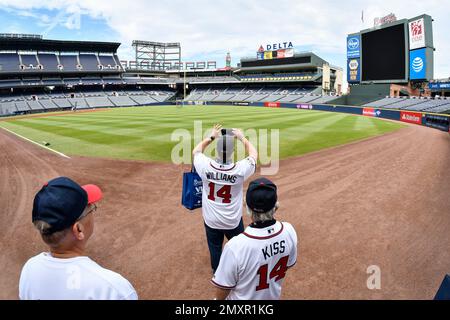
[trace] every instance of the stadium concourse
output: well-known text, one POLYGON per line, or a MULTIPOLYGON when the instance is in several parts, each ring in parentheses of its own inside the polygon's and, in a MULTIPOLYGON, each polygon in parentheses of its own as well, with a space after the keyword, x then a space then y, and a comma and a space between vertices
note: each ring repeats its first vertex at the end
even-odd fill
MULTIPOLYGON (((394 133, 282 161, 279 175, 272 177, 279 187, 281 208, 277 214, 278 219, 291 222, 299 233, 299 263, 287 276, 282 299, 432 299, 449 268, 450 254, 448 250, 450 222, 449 209, 450 172, 448 166, 450 147, 448 133, 412 124, 394 133), (381 267, 381 290, 369 290, 366 285, 369 276, 366 271, 371 264, 381 267)), ((0 236, 0 269, 0 299, 17 299, 19 273, 26 259, 46 249, 31 223, 32 200, 36 191, 48 180, 57 176, 69 176, 82 184, 94 181, 104 189, 104 199, 96 214, 96 231, 87 253, 105 267, 119 272, 131 281, 142 299, 211 299, 214 288, 208 283, 211 277, 202 220, 198 212, 189 213, 180 205, 181 175, 187 168, 170 164, 77 157, 66 159, 0 129, 0 204, 1 208, 0 223, 5 227, 0 236)))

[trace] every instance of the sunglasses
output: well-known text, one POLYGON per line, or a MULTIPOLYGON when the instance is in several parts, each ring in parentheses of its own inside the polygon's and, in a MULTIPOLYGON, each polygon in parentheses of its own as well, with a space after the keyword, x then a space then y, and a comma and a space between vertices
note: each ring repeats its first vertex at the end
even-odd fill
POLYGON ((95 212, 97 209, 97 205, 95 204, 91 204, 87 206, 87 207, 81 215, 77 220, 77 222, 88 216, 91 213, 95 212))

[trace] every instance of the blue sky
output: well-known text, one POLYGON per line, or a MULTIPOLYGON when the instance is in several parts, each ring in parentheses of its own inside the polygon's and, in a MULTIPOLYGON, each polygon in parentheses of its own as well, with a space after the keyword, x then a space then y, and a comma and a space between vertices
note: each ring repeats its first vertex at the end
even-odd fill
POLYGON ((81 12, 67 12, 62 10, 43 8, 28 10, 9 8, 0 9, 0 33, 22 33, 39 34, 44 36, 44 38, 62 40, 78 40, 109 41, 118 42, 120 37, 119 33, 109 26, 105 19, 98 17, 95 18, 81 12))
POLYGON ((321 0, 280 0, 276 1, 258 0, 197 0, 183 1, 179 0, 161 1, 135 0, 131 1, 115 0, 39 0, 0 0, 0 33, 24 33, 43 34, 45 38, 52 39, 113 41, 123 43, 118 53, 122 60, 133 60, 131 41, 135 39, 165 42, 181 42, 184 61, 197 61, 216 60, 219 66, 224 66, 226 53, 231 52, 234 66, 242 56, 254 56, 260 45, 288 41, 292 41, 297 51, 312 51, 331 63, 346 69, 346 35, 372 26, 374 17, 384 16, 392 12, 400 19, 413 17, 425 13, 434 17, 435 67, 435 78, 450 77, 450 0, 409 1, 405 0, 351 0, 343 1, 321 0), (364 10, 364 23, 360 20, 364 10))

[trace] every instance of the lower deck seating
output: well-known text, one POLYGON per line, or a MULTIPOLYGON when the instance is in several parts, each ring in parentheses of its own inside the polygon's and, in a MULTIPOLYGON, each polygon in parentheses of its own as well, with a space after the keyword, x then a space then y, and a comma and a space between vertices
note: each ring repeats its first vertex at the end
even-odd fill
POLYGON ((256 87, 232 88, 225 88, 211 87, 209 88, 195 89, 186 97, 185 101, 204 101, 227 102, 282 102, 286 103, 309 102, 316 100, 320 103, 327 103, 337 98, 334 96, 315 94, 310 96, 311 93, 321 92, 320 87, 304 87, 300 88, 284 87, 264 87, 260 88, 256 87))
POLYGON ((65 109, 66 108, 72 108, 73 106, 69 100, 65 98, 56 98, 58 99, 53 99, 52 102, 59 108, 65 109))
POLYGON ((18 111, 21 112, 31 111, 31 110, 26 102, 27 101, 19 101, 15 103, 15 105, 18 111))
POLYGON ((172 98, 176 93, 162 90, 158 91, 145 91, 141 90, 123 91, 97 91, 79 92, 73 93, 69 92, 63 93, 33 94, 37 99, 33 99, 32 95, 20 95, 0 97, 0 116, 10 115, 34 112, 42 112, 47 110, 70 109, 74 107, 80 109, 117 107, 140 106, 158 103, 162 103, 172 98))
POLYGON ((28 101, 27 103, 31 110, 37 111, 40 110, 45 110, 44 106, 38 101, 28 101))
POLYGON ((91 97, 85 98, 86 101, 91 108, 109 107, 113 107, 114 106, 112 102, 105 96, 101 97, 91 97))
POLYGON ((18 112, 14 102, 6 102, 0 101, 0 115, 10 115, 18 112))
POLYGON ((127 96, 110 96, 108 98, 114 106, 133 106, 137 104, 129 97, 127 96))
POLYGON ((450 98, 446 97, 437 98, 425 97, 385 97, 385 98, 365 104, 364 107, 376 107, 383 108, 404 110, 415 111, 434 112, 441 113, 450 112, 450 98))
POLYGON ((39 101, 42 106, 46 109, 50 110, 54 109, 58 109, 58 107, 54 102, 54 101, 47 98, 45 99, 40 99, 39 101))

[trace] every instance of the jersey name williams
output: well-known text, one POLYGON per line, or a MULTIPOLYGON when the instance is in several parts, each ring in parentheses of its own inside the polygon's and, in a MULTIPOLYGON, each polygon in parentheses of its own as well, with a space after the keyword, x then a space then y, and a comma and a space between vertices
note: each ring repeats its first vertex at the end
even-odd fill
POLYGON ((236 182, 237 176, 219 172, 207 172, 205 173, 208 180, 212 180, 221 181, 232 183, 234 184, 236 182))

